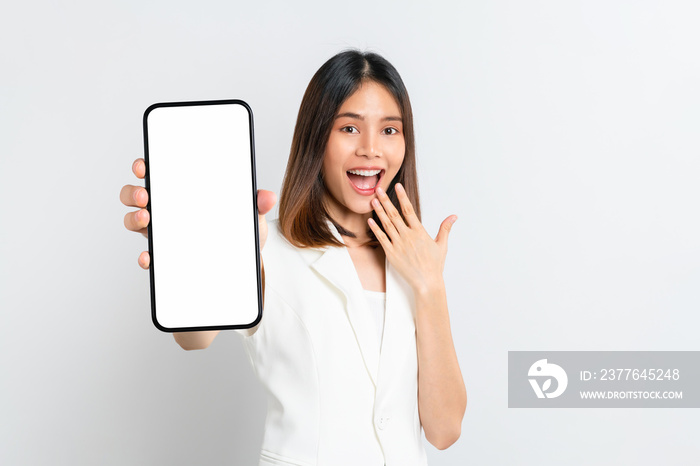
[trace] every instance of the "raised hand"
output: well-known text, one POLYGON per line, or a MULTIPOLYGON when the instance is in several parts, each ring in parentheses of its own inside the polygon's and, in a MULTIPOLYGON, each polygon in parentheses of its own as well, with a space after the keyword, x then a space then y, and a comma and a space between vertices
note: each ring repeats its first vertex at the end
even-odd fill
POLYGON ((389 261, 416 292, 442 285, 442 276, 447 250, 448 235, 452 226, 457 219, 456 215, 449 216, 442 223, 437 235, 434 240, 425 229, 417 216, 403 187, 398 182, 395 188, 403 214, 406 220, 404 221, 389 197, 381 188, 377 187, 376 192, 378 199, 372 200, 372 205, 384 228, 386 235, 372 219, 367 219, 370 227, 382 246, 389 261))

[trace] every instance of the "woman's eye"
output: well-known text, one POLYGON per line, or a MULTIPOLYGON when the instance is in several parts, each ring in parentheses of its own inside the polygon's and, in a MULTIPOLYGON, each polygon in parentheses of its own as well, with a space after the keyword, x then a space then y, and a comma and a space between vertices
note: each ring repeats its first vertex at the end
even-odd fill
POLYGON ((386 127, 385 132, 390 135, 397 134, 398 132, 398 130, 394 128, 387 128, 386 127))
POLYGON ((341 131, 349 133, 357 133, 357 129, 351 126, 347 126, 349 127, 345 127, 341 128, 341 131))

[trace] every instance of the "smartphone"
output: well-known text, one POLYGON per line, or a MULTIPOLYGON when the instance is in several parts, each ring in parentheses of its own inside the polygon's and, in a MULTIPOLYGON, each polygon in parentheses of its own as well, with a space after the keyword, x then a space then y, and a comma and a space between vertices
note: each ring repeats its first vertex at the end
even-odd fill
POLYGON ((149 197, 147 208, 149 212, 148 241, 150 256, 150 284, 152 319, 158 330, 169 332, 251 328, 262 318, 262 295, 253 127, 253 115, 250 106, 241 100, 209 101, 156 103, 147 108, 143 117, 146 174, 145 182, 149 197))

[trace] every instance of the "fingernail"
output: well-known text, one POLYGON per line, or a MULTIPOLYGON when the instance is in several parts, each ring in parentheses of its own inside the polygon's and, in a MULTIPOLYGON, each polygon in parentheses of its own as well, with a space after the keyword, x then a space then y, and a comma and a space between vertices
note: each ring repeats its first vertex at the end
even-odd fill
POLYGON ((457 215, 453 216, 451 223, 453 224, 457 221, 458 217, 456 216, 457 215))
POLYGON ((399 183, 396 184, 396 189, 399 191, 403 192, 404 190, 403 186, 399 183))
POLYGON ((375 206, 379 206, 379 202, 378 199, 374 198, 372 201, 372 205, 375 206))
POLYGON ((377 186, 375 191, 376 191, 377 194, 384 194, 384 192, 382 188, 378 186, 377 186))

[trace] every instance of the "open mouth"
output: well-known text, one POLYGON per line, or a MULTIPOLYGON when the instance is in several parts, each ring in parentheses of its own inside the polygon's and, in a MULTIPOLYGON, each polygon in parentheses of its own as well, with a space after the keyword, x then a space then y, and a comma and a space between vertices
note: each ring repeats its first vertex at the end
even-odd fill
POLYGON ((373 170, 350 170, 346 172, 348 177, 353 185, 359 190, 362 191, 374 190, 384 173, 384 169, 377 169, 373 170))

